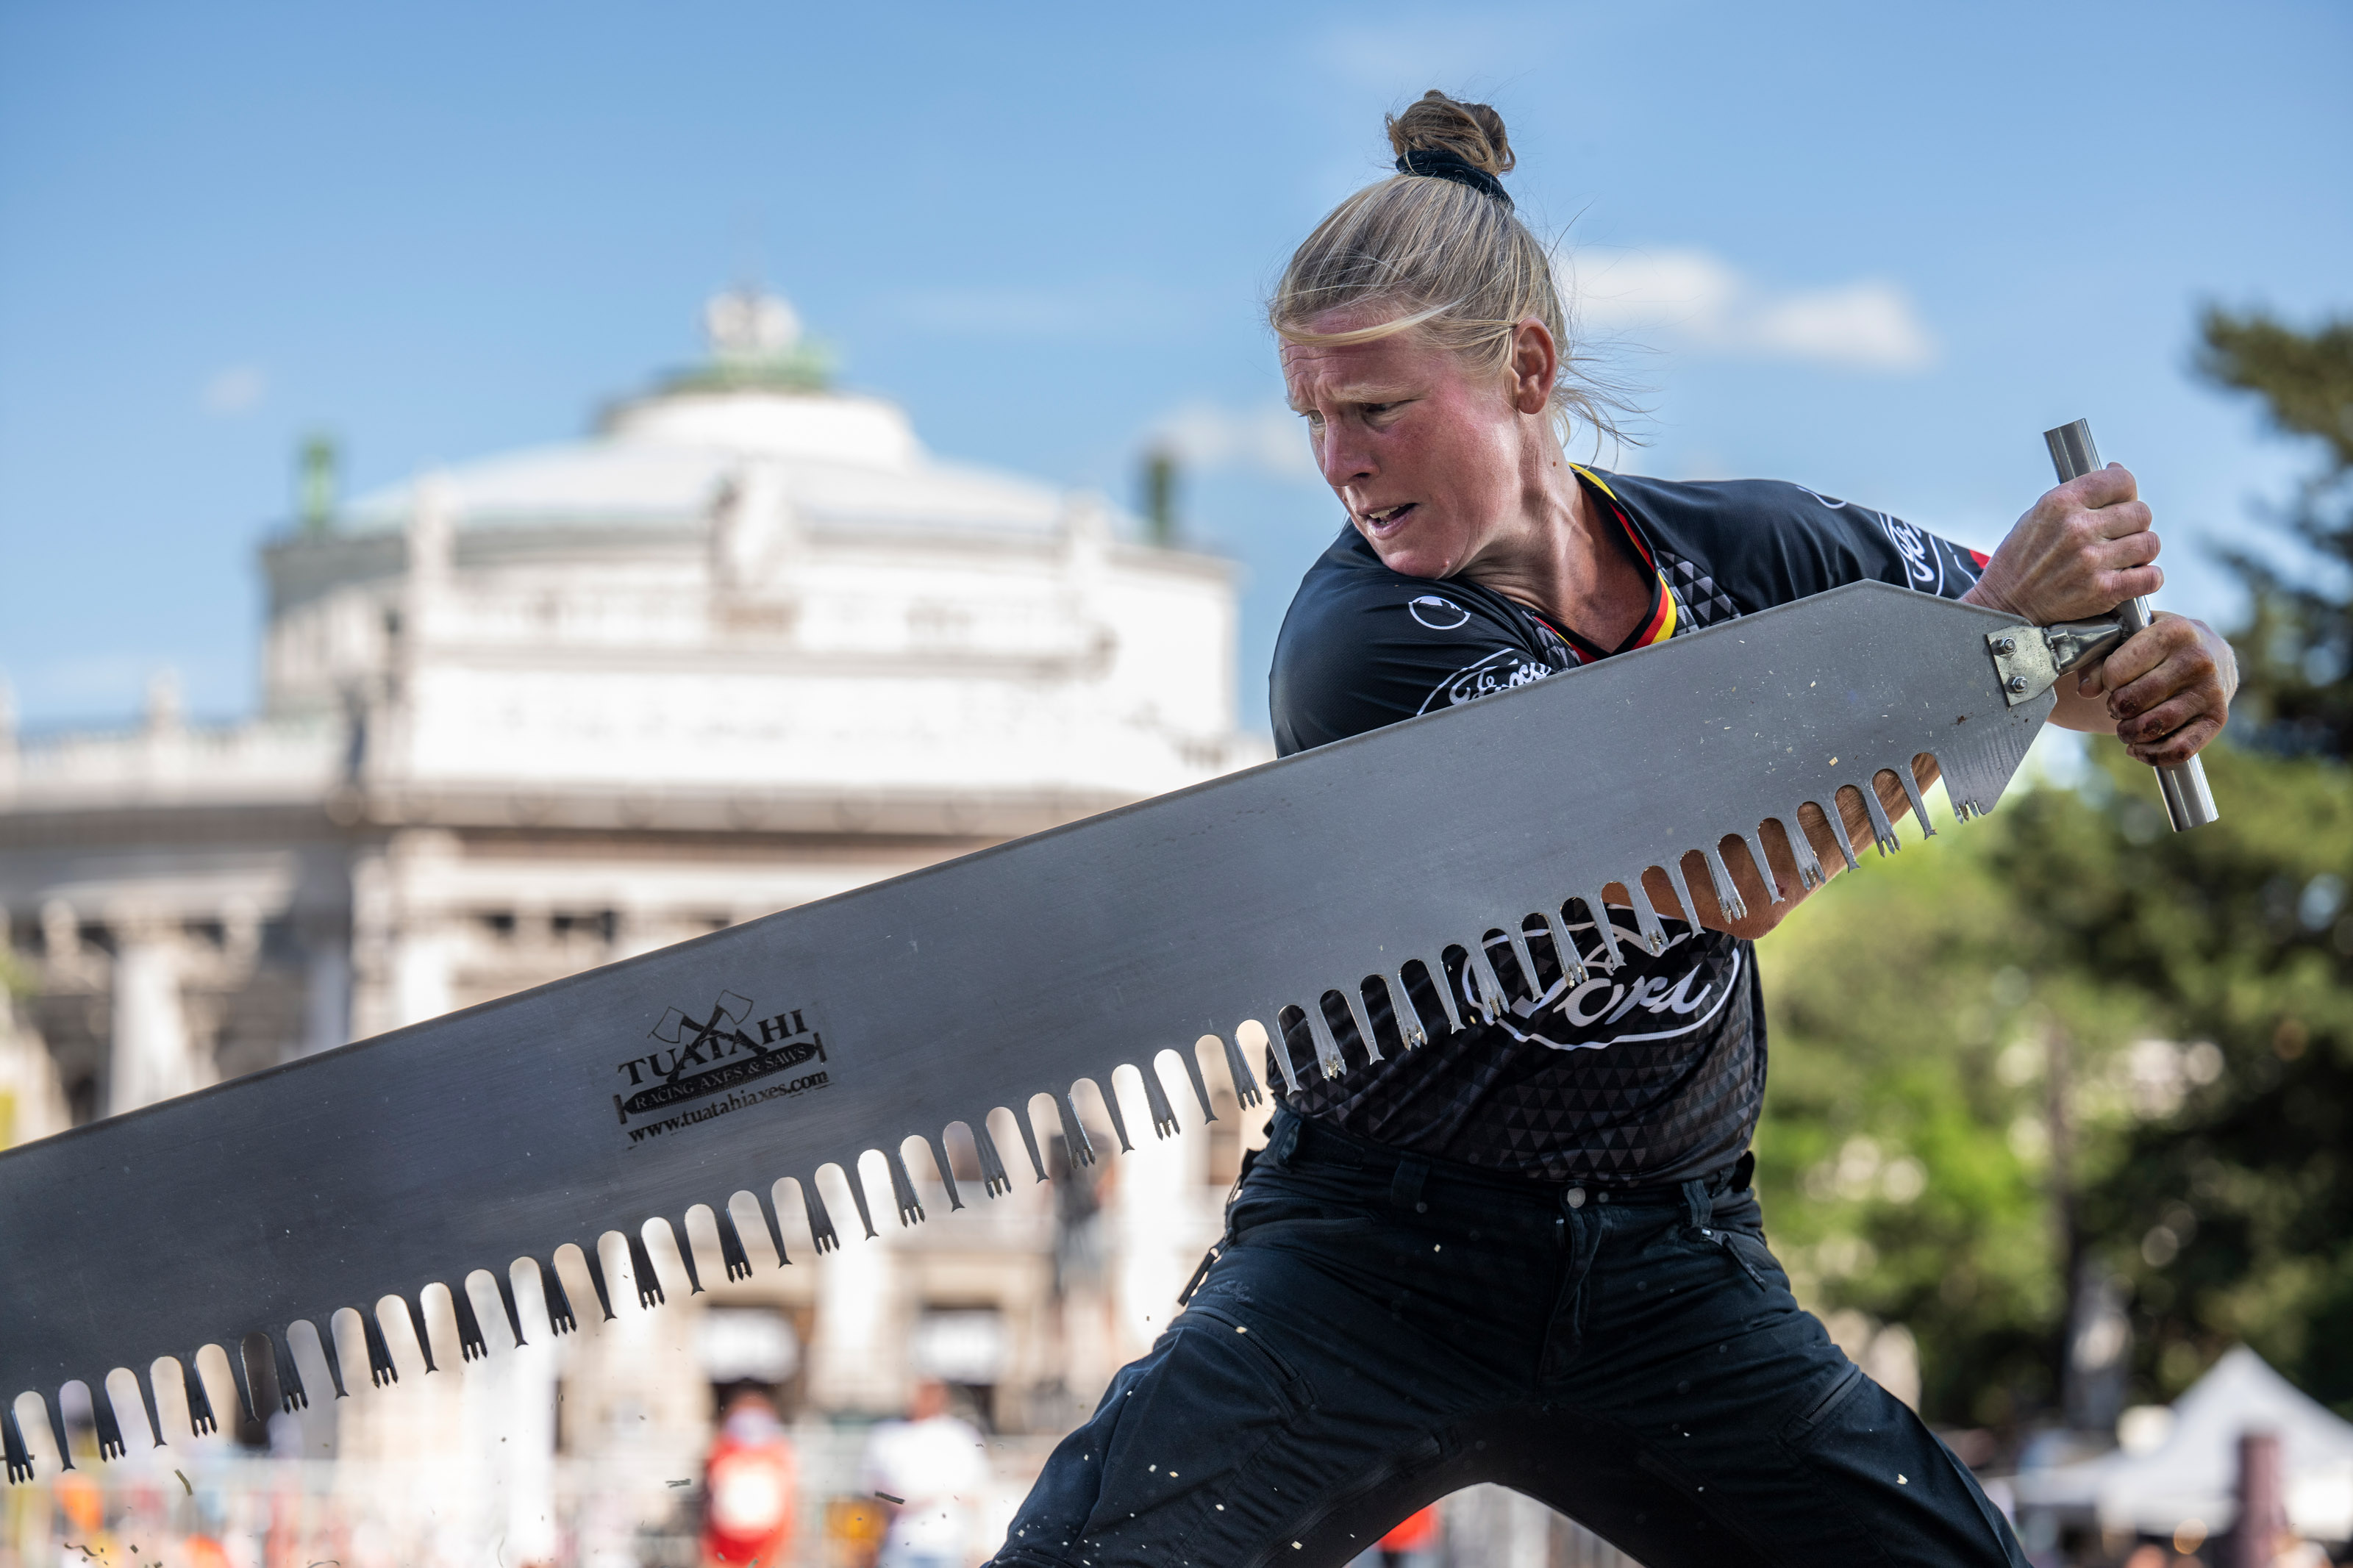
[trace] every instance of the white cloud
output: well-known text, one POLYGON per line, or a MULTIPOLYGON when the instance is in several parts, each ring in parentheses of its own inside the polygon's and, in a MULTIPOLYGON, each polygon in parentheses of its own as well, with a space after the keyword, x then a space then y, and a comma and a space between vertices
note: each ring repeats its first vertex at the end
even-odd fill
POLYGON ((261 402, 268 391, 268 376, 260 367, 239 363, 218 370, 204 383, 197 398, 203 412, 217 417, 231 417, 248 412, 261 402))
POLYGON ((1663 329, 1688 348, 1715 353, 1816 363, 1841 368, 1886 373, 1921 372, 1936 363, 1941 349, 1905 289, 1883 279, 1867 279, 1811 289, 1778 289, 1746 277, 1725 259, 1695 247, 1607 251, 1588 250, 1563 257, 1562 270, 1583 323, 1621 332, 1663 329))
POLYGON ((1284 406, 1271 404, 1239 410, 1204 400, 1184 404, 1155 422, 1147 439, 1168 446, 1185 467, 1209 471, 1243 468, 1286 479, 1314 479, 1317 475, 1303 419, 1284 406))

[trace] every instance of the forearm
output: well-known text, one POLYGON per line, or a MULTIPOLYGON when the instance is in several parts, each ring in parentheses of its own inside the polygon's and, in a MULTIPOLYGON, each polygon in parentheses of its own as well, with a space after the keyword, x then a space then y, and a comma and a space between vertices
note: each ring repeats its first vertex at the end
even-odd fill
MULTIPOLYGON (((1877 842, 1868 810, 1852 786, 1840 791, 1836 800, 1841 820, 1836 826, 1810 802, 1799 807, 1799 823, 1822 874, 1821 881, 1808 887, 1794 850, 1778 819, 1764 824, 1759 833, 1780 897, 1778 902, 1767 886, 1744 839, 1727 835, 1717 849, 1744 909, 1736 919, 1725 909, 1704 856, 1694 850, 1683 858, 1682 868, 1699 926, 1754 941, 1769 931, 1799 904, 1847 866, 1848 855, 1841 847, 1841 836, 1857 856, 1877 842)), ((1644 873, 1643 887, 1654 909, 1668 918, 1689 919, 1665 872, 1652 867, 1644 873)), ((1873 781, 1883 812, 1892 824, 1911 813, 1908 795, 1894 774, 1883 773, 1873 781)), ((1923 792, 1941 776, 1933 760, 1924 755, 1915 764, 1915 779, 1923 792)), ((1622 884, 1605 889, 1605 900, 1620 905, 1630 902, 1622 884)))

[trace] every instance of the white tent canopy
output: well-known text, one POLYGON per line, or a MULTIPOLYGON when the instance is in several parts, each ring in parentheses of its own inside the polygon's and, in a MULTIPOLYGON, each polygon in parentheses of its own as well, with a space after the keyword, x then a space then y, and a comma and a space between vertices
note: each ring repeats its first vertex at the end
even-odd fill
POLYGON ((2176 1403, 2172 1429, 2160 1444, 2145 1452, 2114 1451, 2093 1459, 2021 1473, 2010 1483, 2021 1510, 2042 1509, 2094 1516, 2103 1529, 2169 1536, 2187 1521, 2198 1521, 2209 1534, 2227 1530, 2234 1520, 2240 1436, 2248 1431, 2271 1432, 2280 1439, 2285 1500, 2292 1529, 2306 1539, 2339 1542, 2353 1538, 2353 1426, 2294 1387, 2253 1352, 2242 1345, 2230 1351, 2176 1403))

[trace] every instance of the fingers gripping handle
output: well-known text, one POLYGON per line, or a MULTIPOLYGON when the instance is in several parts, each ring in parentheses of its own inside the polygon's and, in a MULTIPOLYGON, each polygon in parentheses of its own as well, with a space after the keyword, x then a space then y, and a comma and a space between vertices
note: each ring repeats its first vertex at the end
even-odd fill
MULTIPOLYGON (((2213 822, 2219 816, 2200 758, 2193 756, 2181 764, 2155 768, 2171 826, 2178 832, 2213 822)), ((2087 422, 2081 419, 2045 432, 2045 438, 2062 484, 2102 467, 2087 422)), ((2146 596, 2126 600, 2116 612, 2128 637, 2147 628, 2152 618, 2152 609, 2146 596)))

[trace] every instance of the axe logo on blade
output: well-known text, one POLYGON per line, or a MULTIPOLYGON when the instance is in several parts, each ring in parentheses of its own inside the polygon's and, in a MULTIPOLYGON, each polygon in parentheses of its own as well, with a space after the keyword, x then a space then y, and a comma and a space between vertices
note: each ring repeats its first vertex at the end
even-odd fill
MULTIPOLYGON (((797 1007, 756 1019, 752 999, 723 989, 702 1016, 670 1006, 648 1035, 664 1047, 623 1061, 613 1069, 627 1076, 627 1093, 616 1092, 612 1098, 620 1121, 626 1126, 633 1115, 667 1109, 743 1085, 808 1061, 827 1059, 823 1039, 797 1007)), ((798 1088, 822 1087, 827 1075, 820 1073, 798 1088)))

